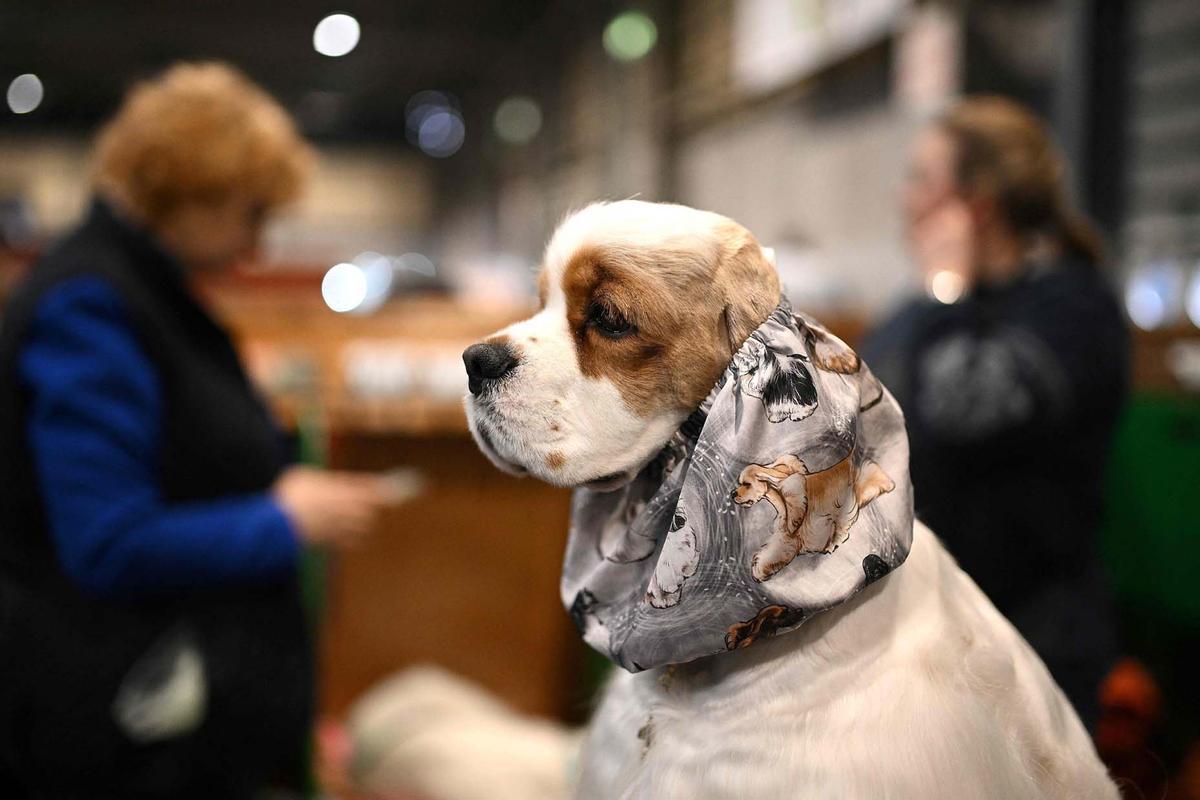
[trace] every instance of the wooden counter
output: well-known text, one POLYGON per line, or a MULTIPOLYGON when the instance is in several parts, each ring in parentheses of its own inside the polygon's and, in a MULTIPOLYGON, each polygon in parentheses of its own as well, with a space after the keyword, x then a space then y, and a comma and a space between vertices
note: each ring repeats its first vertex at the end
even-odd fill
POLYGON ((335 436, 330 459, 333 466, 361 469, 385 469, 401 463, 420 467, 429 484, 423 497, 388 514, 381 530, 362 546, 329 562, 325 626, 322 647, 322 708, 339 713, 365 690, 403 665, 436 663, 478 682, 522 710, 566 718, 579 706, 582 683, 579 663, 583 647, 558 599, 558 582, 567 529, 569 493, 530 479, 514 479, 495 470, 465 434, 414 435, 358 432, 335 436))
POLYGON ((455 359, 467 344, 528 313, 528 309, 464 308, 447 299, 425 298, 392 303, 369 317, 338 315, 323 307, 314 286, 275 286, 268 293, 217 285, 206 293, 236 337, 252 372, 264 380, 281 419, 290 424, 305 418, 322 431, 329 467, 375 471, 410 465, 425 474, 426 490, 420 498, 387 514, 381 528, 357 549, 328 558, 321 646, 321 710, 338 716, 378 681, 409 665, 435 663, 477 682, 521 710, 559 718, 578 718, 584 709, 581 642, 559 601, 558 584, 568 520, 569 493, 530 479, 514 479, 496 470, 479 452, 467 431, 460 397, 412 395, 360 398, 347 387, 343 375, 346 351, 364 343, 442 359, 455 359))

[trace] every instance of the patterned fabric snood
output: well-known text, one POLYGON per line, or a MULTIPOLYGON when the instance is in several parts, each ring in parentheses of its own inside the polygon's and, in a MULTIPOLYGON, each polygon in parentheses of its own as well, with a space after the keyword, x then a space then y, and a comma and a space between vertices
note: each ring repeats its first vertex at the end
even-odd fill
POLYGON ((784 299, 769 318, 743 343, 709 395, 656 458, 628 484, 614 491, 576 490, 561 586, 563 601, 588 644, 622 667, 633 672, 749 646, 759 639, 792 631, 815 614, 838 605, 904 562, 911 544, 913 517, 906 431, 898 404, 850 348, 810 318, 795 316, 784 299))

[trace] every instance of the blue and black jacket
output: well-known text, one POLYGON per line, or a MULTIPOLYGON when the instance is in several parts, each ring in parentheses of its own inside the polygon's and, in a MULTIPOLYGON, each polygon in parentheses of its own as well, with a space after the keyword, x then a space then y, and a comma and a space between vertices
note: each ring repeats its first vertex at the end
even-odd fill
POLYGON ((312 659, 297 591, 298 543, 288 520, 267 492, 287 462, 280 434, 247 379, 228 336, 196 300, 181 269, 153 240, 97 200, 82 225, 35 264, 4 310, 0 339, 0 676, 0 764, 32 791, 69 796, 83 786, 86 796, 248 796, 270 778, 293 771, 301 763, 311 714, 312 659), (114 710, 115 697, 150 655, 182 640, 197 651, 203 666, 204 710, 198 725, 152 741, 131 737, 114 710))

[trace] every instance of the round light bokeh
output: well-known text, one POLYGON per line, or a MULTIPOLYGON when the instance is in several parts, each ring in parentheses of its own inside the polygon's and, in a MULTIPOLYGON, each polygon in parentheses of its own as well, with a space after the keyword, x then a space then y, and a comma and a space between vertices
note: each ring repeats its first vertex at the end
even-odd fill
POLYGON ((427 116, 420 126, 418 133, 418 144, 422 151, 431 156, 442 158, 452 155, 461 147, 465 138, 465 126, 461 117, 452 110, 436 111, 427 116))
POLYGON ((1148 331, 1157 329, 1174 322, 1179 318, 1183 303, 1184 277, 1182 268, 1175 260, 1165 259, 1149 263, 1139 268, 1130 276, 1125 293, 1125 308, 1130 319, 1137 327, 1148 331))
POLYGON ((641 11, 626 11, 613 18, 606 27, 603 34, 603 44, 605 49, 612 58, 624 62, 633 62, 645 56, 654 46, 657 40, 657 28, 652 19, 641 11))
POLYGON ((26 114, 36 109, 42 102, 44 95, 44 87, 37 75, 27 73, 17 76, 10 84, 7 91, 7 103, 12 112, 18 114, 26 114))
POLYGON ((406 104, 406 132, 408 140, 428 155, 439 158, 451 156, 459 150, 465 140, 465 124, 457 100, 447 93, 431 90, 416 93, 406 104))
POLYGON ((446 108, 457 108, 458 104, 456 99, 447 93, 435 90, 424 90, 416 93, 407 101, 405 108, 406 121, 409 125, 418 124, 424 115, 436 110, 446 108))
POLYGON ((368 251, 357 255, 352 262, 362 270, 367 285, 362 301, 352 311, 365 314, 376 310, 385 303, 391 292, 394 276, 393 259, 376 252, 368 251))
POLYGON ((341 57, 352 51, 359 42, 361 30, 358 21, 350 15, 339 13, 327 16, 320 21, 314 29, 313 38, 313 47, 318 53, 331 57, 341 57))
POLYGON ((527 96, 513 96, 506 99, 498 106, 493 119, 494 130, 499 138, 507 143, 517 145, 526 144, 536 137, 542 127, 542 112, 537 102, 527 96))
POLYGON ((425 276, 432 277, 437 274, 436 268, 432 260, 423 254, 418 252, 406 252, 396 259, 396 268, 417 273, 425 276))
POLYGON ((1131 285, 1126 292, 1126 306, 1129 317, 1138 327, 1144 330, 1153 330, 1161 326, 1165 320, 1167 307, 1162 296, 1156 291, 1153 286, 1143 285, 1131 285))
POLYGON ((1185 306, 1186 312, 1193 325, 1200 328, 1200 262, 1198 262, 1193 269, 1193 274, 1191 282, 1188 288, 1185 300, 1185 306))
POLYGON ((321 285, 322 296, 327 306, 332 310, 339 313, 352 311, 360 307, 368 296, 368 280, 365 271, 356 264, 345 262, 334 265, 326 272, 321 285))
POLYGON ((941 270, 932 275, 929 282, 929 292, 936 300, 944 304, 953 304, 961 298, 965 289, 965 283, 963 277, 957 273, 947 270, 941 270))

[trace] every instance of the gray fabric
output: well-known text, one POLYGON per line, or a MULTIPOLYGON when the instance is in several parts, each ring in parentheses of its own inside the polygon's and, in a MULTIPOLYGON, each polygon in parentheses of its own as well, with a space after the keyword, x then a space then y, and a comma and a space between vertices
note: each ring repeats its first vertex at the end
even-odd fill
POLYGON ((630 672, 689 660, 749 645, 761 638, 790 631, 819 611, 834 607, 905 561, 911 542, 913 514, 906 433, 900 408, 853 352, 814 321, 793 315, 785 299, 741 347, 711 393, 660 454, 631 483, 614 491, 576 490, 561 587, 563 600, 589 644, 630 672))

